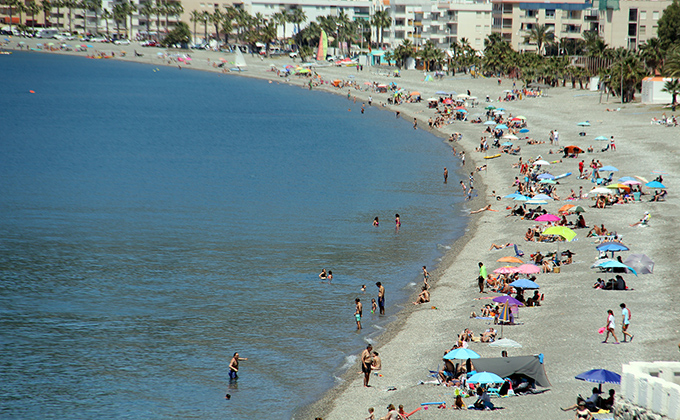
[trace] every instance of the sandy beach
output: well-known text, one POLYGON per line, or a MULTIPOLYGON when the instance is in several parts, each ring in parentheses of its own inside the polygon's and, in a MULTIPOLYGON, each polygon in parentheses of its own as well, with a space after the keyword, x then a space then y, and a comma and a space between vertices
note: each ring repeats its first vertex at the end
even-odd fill
MULTIPOLYGON (((599 367, 621 373, 621 365, 631 361, 677 360, 680 335, 677 310, 679 281, 675 278, 678 211, 675 179, 680 167, 678 142, 680 129, 649 124, 652 117, 662 117, 662 106, 617 103, 615 98, 601 98, 597 92, 562 87, 546 90, 543 97, 496 103, 503 90, 513 88, 511 79, 475 79, 463 74, 425 83, 422 71, 402 71, 400 78, 386 77, 373 66, 357 73, 356 68, 320 67, 315 70, 325 80, 355 80, 361 87, 366 82, 396 83, 408 91, 419 91, 425 99, 440 90, 463 93, 468 90, 481 101, 478 108, 469 108, 471 115, 484 113, 484 98, 489 95, 494 106, 505 108, 507 114, 527 116, 529 136, 546 143, 529 145, 523 140, 513 141, 522 147, 519 156, 504 154, 496 159, 483 159, 485 153, 475 152, 485 125, 460 122, 449 124, 434 133, 445 139, 453 132, 463 133, 462 141, 451 143, 457 152, 465 149, 467 174, 485 163, 488 170, 474 173, 478 196, 467 203, 471 211, 490 204, 494 210, 471 215, 467 234, 453 245, 432 273, 431 303, 403 308, 398 318, 373 346, 383 358, 381 376, 371 376, 371 388, 363 388, 358 364, 344 375, 342 382, 317 402, 298 411, 294 419, 366 419, 369 407, 375 407, 377 419, 385 415, 387 404, 403 405, 408 413, 424 402, 438 401, 453 402, 453 389, 431 383, 430 371, 442 367, 442 354, 453 346, 460 332, 469 327, 477 336, 492 325, 491 321, 469 318, 472 311, 478 312, 487 300, 480 300, 477 286, 478 262, 484 262, 490 272, 504 265, 496 259, 514 255, 512 248, 489 251, 491 244, 516 243, 529 261, 529 254, 555 251, 557 243, 525 242, 524 232, 539 223, 505 215, 514 203, 508 197, 497 201, 492 191, 501 197, 514 192, 511 181, 520 174, 512 164, 538 156, 555 163, 546 168, 554 175, 570 172, 575 174, 559 180, 556 193, 563 199, 543 206, 555 215, 571 189, 588 191, 595 185, 589 180, 578 179, 578 161, 598 159, 605 165, 615 166, 614 180, 624 176, 640 176, 652 181, 661 172, 669 194, 664 202, 649 202, 650 195, 644 195, 641 202, 597 208, 591 198, 570 202, 585 207, 584 217, 589 227, 602 224, 621 236, 630 253, 643 253, 655 261, 654 274, 624 276, 631 291, 608 291, 591 287, 600 274, 590 267, 598 256, 595 239, 586 237, 587 229, 578 229, 575 241, 560 244, 560 252, 568 249, 575 253, 572 264, 561 267, 561 272, 536 275, 545 299, 539 308, 520 308, 518 325, 504 327, 504 336, 523 344, 523 348, 509 350, 510 356, 543 354, 551 388, 542 394, 491 400, 503 410, 490 412, 466 411, 460 416, 510 419, 573 418, 573 413, 559 410, 574 403, 577 394, 588 396, 593 384, 573 379, 576 374, 599 367), (635 336, 633 343, 603 344, 597 330, 605 324, 608 308, 616 314, 617 334, 621 341, 619 304, 625 302, 633 314, 630 330, 635 336), (582 154, 579 159, 563 158, 547 140, 551 129, 560 131, 560 146, 575 145, 585 149, 592 145, 595 152, 582 154), (593 140, 598 136, 615 136, 617 151, 600 152, 607 142, 593 140), (652 215, 648 227, 629 227, 647 211, 652 215), (576 123, 588 120, 592 126, 580 127, 576 123)), ((374 107, 382 107, 389 112, 399 111, 408 120, 418 119, 418 129, 428 129, 427 119, 435 114, 426 102, 386 106, 388 95, 351 89, 351 94, 364 103, 371 94, 374 107)), ((237 75, 305 86, 309 79, 293 77, 288 81, 268 70, 272 63, 280 67, 292 63, 289 58, 263 59, 246 55, 248 70, 237 75)), ((161 66, 169 63, 157 55, 162 49, 103 44, 96 46, 107 54, 115 50, 118 59, 161 66), (145 55, 135 57, 134 50, 145 55)), ((193 60, 186 68, 210 71, 222 71, 214 66, 222 58, 233 62, 233 55, 200 51, 191 53, 193 60)), ((456 415, 450 411, 433 407, 410 417, 438 419, 456 415)), ((452 152, 448 185, 455 194, 461 189, 453 170, 462 164, 452 152)), ((470 343, 470 348, 484 357, 500 357, 500 351, 482 343, 470 343)), ((15 48, 20 40, 30 47, 42 41, 14 38, 6 48, 15 48)), ((347 90, 325 85, 321 89, 347 96, 347 90)), ((442 168, 433 168, 432 182, 441 182, 442 168)), ((87 53, 67 52, 81 57, 87 53)), ((619 387, 604 385, 605 390, 619 387)), ((498 296, 490 292, 483 297, 498 296)))

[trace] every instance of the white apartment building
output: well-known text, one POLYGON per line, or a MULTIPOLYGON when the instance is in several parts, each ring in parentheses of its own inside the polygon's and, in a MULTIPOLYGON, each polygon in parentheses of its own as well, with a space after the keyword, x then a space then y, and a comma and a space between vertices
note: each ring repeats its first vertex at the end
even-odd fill
POLYGON ((451 44, 464 38, 476 49, 482 49, 484 40, 491 32, 491 21, 492 5, 490 0, 473 1, 455 0, 432 1, 426 0, 391 0, 389 7, 390 14, 392 18, 392 27, 385 32, 385 38, 394 48, 407 38, 416 46, 424 45, 430 39, 438 48, 448 49, 451 44))
POLYGON ((518 51, 536 51, 537 45, 525 42, 525 37, 534 25, 546 25, 552 29, 556 39, 568 38, 581 39, 584 31, 597 31, 610 47, 618 47, 635 48, 648 39, 656 36, 657 22, 667 6, 671 4, 671 0, 596 0, 592 3, 581 0, 563 0, 559 3, 543 0, 493 0, 493 32, 499 33, 518 51))

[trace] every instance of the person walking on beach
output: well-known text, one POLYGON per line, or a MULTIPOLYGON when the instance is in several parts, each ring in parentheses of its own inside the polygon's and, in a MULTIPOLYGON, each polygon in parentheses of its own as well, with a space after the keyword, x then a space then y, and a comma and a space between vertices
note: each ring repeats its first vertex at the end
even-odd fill
POLYGON ((487 270, 483 262, 478 262, 479 268, 479 274, 478 279, 479 293, 484 293, 484 286, 485 280, 487 276, 487 270))
POLYGON ((462 166, 465 166, 465 153, 466 152, 462 151, 461 150, 460 155, 462 163, 462 166))
POLYGON ((607 343, 610 334, 614 337, 615 341, 615 344, 619 344, 618 338, 616 337, 615 332, 615 319, 612 310, 608 310, 607 322, 605 326, 606 332, 605 340, 601 342, 603 343, 607 343))
POLYGON ((366 349, 362 352, 361 357, 361 362, 362 372, 364 375, 364 382, 363 380, 364 387, 369 387, 369 382, 372 365, 373 361, 372 350, 373 349, 371 344, 368 344, 366 349))
POLYGON ((414 118, 413 127, 414 130, 417 130, 417 120, 418 119, 414 118))
POLYGON ((614 136, 611 136, 610 139, 610 150, 612 151, 616 151, 616 147, 615 143, 614 136))
POLYGON ((581 160, 578 165, 580 176, 579 174, 579 178, 582 178, 583 176, 584 164, 584 160, 581 160))
POLYGON ((361 324, 362 308, 362 303, 361 303, 359 298, 356 298, 355 301, 356 306, 355 307, 355 313, 354 313, 357 325, 357 330, 361 330, 362 328, 361 324))
POLYGON ((628 329, 630 324, 631 314, 629 309, 627 308, 625 303, 621 303, 620 306, 622 309, 622 324, 623 342, 626 342, 626 336, 630 337, 631 343, 635 336, 628 332, 628 329))
POLYGON ((448 171, 446 167, 444 169, 444 184, 446 184, 448 179, 448 171))
POLYGON ((239 357, 239 353, 235 352, 230 362, 229 367, 229 376, 231 380, 234 380, 238 379, 239 361, 245 361, 249 359, 247 358, 243 358, 239 357))
POLYGON ((461 179, 460 184, 464 193, 465 194, 467 190, 467 187, 465 185, 463 179, 462 181, 461 179))
POLYGON ((384 315, 385 313, 385 289, 381 282, 377 282, 376 285, 377 286, 379 290, 378 299, 378 303, 380 315, 384 315))

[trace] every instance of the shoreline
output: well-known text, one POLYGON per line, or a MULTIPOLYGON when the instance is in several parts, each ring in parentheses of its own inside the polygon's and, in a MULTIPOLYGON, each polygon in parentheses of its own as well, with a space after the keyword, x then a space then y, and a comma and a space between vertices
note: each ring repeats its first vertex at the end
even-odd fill
MULTIPOLYGON (((654 275, 625 278, 634 291, 616 292, 593 290, 591 286, 598 273, 588 268, 597 255, 583 230, 578 231, 578 241, 563 245, 576 251, 575 264, 564 267, 561 274, 539 274, 538 279, 547 298, 542 307, 520 309, 522 326, 507 327, 505 335, 523 344, 525 348, 509 352, 512 356, 542 353, 546 356, 546 372, 552 384, 551 391, 538 395, 492 401, 504 407, 503 416, 511 419, 538 418, 572 418, 573 414, 560 412, 558 407, 572 405, 576 393, 587 394, 591 384, 573 380, 574 375, 591 368, 604 368, 619 372, 621 363, 636 360, 677 360, 678 315, 673 313, 680 283, 673 272, 675 257, 670 245, 679 241, 673 228, 678 222, 678 201, 673 189, 680 165, 674 158, 678 150, 673 140, 680 133, 678 129, 650 126, 648 115, 661 115, 661 107, 636 104, 619 105, 623 111, 610 113, 602 110, 590 92, 566 87, 549 90, 547 97, 507 103, 510 113, 528 115, 532 138, 545 140, 550 129, 559 128, 562 145, 599 146, 591 137, 610 134, 616 135, 619 151, 584 154, 583 159, 597 158, 620 169, 615 175, 642 175, 651 179, 650 171, 661 168, 670 193, 665 203, 639 203, 616 206, 602 210, 589 208, 590 200, 581 200, 589 226, 602 223, 623 235, 624 242, 634 252, 647 254, 657 263, 654 275), (619 301, 625 301, 634 313, 632 331, 636 336, 635 343, 619 346, 602 345, 596 331, 603 323, 606 309, 617 309, 619 301), (650 227, 643 229, 629 228, 645 210, 652 211, 653 217, 650 227), (575 122, 592 120, 585 143, 579 136, 575 122)), ((422 305, 400 310, 397 317, 379 337, 375 346, 383 358, 383 378, 371 377, 372 388, 364 390, 353 366, 342 376, 343 382, 333 387, 318 400, 295 411, 293 418, 322 418, 327 419, 365 418, 368 406, 375 407, 377 417, 384 415, 384 408, 388 403, 403 404, 409 412, 423 401, 452 401, 446 388, 416 383, 429 380, 427 371, 441 365, 441 352, 453 345, 454 337, 467 326, 477 333, 488 327, 486 323, 468 318, 470 311, 479 309, 476 288, 476 261, 484 261, 490 272, 501 265, 495 259, 515 252, 487 251, 490 243, 516 242, 526 254, 550 251, 555 245, 523 242, 522 233, 535 223, 505 217, 505 206, 514 204, 507 200, 490 200, 486 190, 494 190, 501 196, 511 193, 509 186, 516 173, 510 166, 518 157, 506 155, 486 161, 474 149, 477 136, 483 126, 456 122, 442 130, 427 130, 446 141, 447 131, 464 132, 464 138, 454 146, 466 152, 466 168, 473 168, 483 162, 488 165, 487 171, 474 174, 479 197, 470 201, 473 210, 490 203, 499 213, 486 212, 469 217, 466 233, 452 244, 434 270, 431 305, 439 307, 436 311, 422 305), (395 391, 383 392, 394 385, 395 391)), ((418 71, 404 71, 401 79, 380 77, 369 72, 358 73, 352 68, 323 67, 316 70, 326 79, 345 78, 393 80, 410 90, 420 90, 425 98, 439 86, 446 85, 460 91, 460 86, 469 86, 479 98, 509 88, 507 80, 497 88, 495 80, 447 77, 443 82, 422 82, 418 71)), ((422 128, 432 111, 421 103, 382 108, 418 120, 422 128)), ((266 72, 268 58, 237 75, 281 82, 275 73, 266 72)), ((581 185, 586 192, 591 186, 573 175, 562 182, 557 191, 563 198, 569 189, 581 185)), ((523 158, 546 155, 550 144, 526 145, 522 142, 523 158)), ((555 165, 557 173, 573 172, 578 160, 567 159, 555 165)), ((487 357, 495 357, 500 352, 474 342, 470 348, 487 357)), ((226 54, 192 51, 195 64, 211 56, 214 60, 226 54)), ((427 417, 440 418, 451 417, 448 411, 431 409, 427 417)), ((161 66, 169 64, 138 59, 133 56, 121 60, 161 66)), ((206 60, 206 65, 190 65, 194 69, 216 72, 206 60)), ((324 91, 342 95, 345 90, 323 87, 324 91)), ((305 78, 289 83, 305 88, 305 78)), ((373 94, 375 107, 385 95, 373 94)), ((355 91, 356 96, 365 100, 369 93, 355 91)), ((556 213, 555 202, 545 207, 556 213)), ((145 55, 160 49, 142 49, 145 55)), ((118 46, 105 44, 107 51, 118 46)), ((455 189, 458 181, 449 179, 455 189)), ((468 412, 473 417, 482 413, 468 412)))

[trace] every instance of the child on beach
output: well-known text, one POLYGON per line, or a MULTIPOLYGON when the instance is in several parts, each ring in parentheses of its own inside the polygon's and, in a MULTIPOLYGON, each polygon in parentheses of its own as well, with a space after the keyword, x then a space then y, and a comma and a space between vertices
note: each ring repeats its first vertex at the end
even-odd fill
POLYGON ((374 409, 375 408, 371 407, 368 410, 369 416, 365 419, 368 420, 375 420, 374 409))
POLYGON ((371 304, 371 313, 374 314, 377 309, 377 304, 375 298, 373 298, 371 304))

